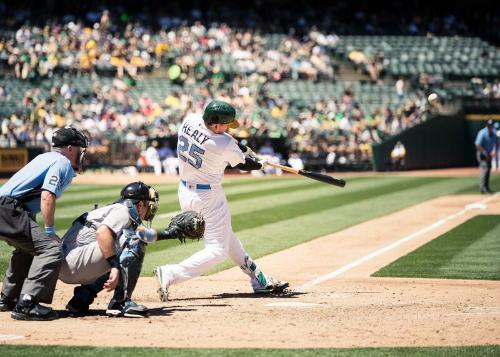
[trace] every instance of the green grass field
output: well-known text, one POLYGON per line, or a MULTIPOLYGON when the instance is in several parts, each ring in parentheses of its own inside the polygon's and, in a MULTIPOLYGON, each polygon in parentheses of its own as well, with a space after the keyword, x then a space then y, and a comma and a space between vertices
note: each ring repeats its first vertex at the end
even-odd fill
MULTIPOLYGON (((233 218, 233 228, 251 255, 256 258, 308 241, 320 236, 338 231, 373 218, 379 217, 442 195, 455 194, 477 193, 477 177, 424 177, 418 178, 381 176, 363 177, 348 178, 347 188, 341 189, 304 179, 278 178, 249 180, 233 179, 224 184, 233 218)), ((18 346, 0 345, 0 356, 38 356, 42 354, 53 356, 92 356, 96 355, 117 356, 195 356, 215 355, 224 357, 245 355, 250 356, 317 356, 321 355, 338 356, 500 356, 500 346, 482 346, 431 348, 308 349, 298 350, 254 349, 180 349, 142 348, 107 348, 48 346, 18 346)), ((68 189, 58 203, 56 218, 58 232, 61 236, 76 217, 96 204, 102 205, 115 201, 122 186, 74 185, 68 189)), ((444 275, 459 266, 472 265, 471 261, 485 250, 498 253, 498 240, 492 239, 499 236, 498 217, 487 216, 478 221, 467 222, 475 227, 477 223, 483 228, 481 237, 474 241, 456 238, 457 249, 446 253, 437 272, 444 275)), ((151 275, 152 268, 158 264, 175 263, 200 249, 204 243, 196 242, 181 246, 177 240, 153 243, 148 247, 142 275, 151 275)), ((158 229, 166 226, 172 216, 179 210, 176 185, 157 185, 160 195, 160 208, 153 226, 158 229)), ((5 271, 11 249, 0 241, 0 274, 5 271)), ((500 175, 492 178, 492 188, 500 188, 500 175)), ((475 278, 492 277, 487 269, 477 273, 475 278)), ((230 267, 232 263, 226 262, 210 272, 218 271, 230 267)), ((494 275, 498 278, 499 270, 495 269, 494 275)), ((441 247, 445 248, 449 245, 444 243, 441 247)))
MULTIPOLYGON (((250 179, 236 179, 225 182, 224 186, 232 214, 233 228, 249 253, 256 258, 287 248, 323 235, 338 231, 373 218, 379 217, 442 195, 462 193, 477 193, 477 177, 402 177, 380 176, 349 177, 347 187, 342 189, 305 179, 278 178, 250 179)), ((56 221, 57 231, 60 236, 67 230, 73 220, 82 213, 93 208, 95 204, 102 205, 113 202, 118 196, 122 186, 90 185, 72 185, 57 202, 56 221)), ((180 246, 179 241, 165 241, 152 244, 148 247, 142 275, 150 275, 155 265, 176 263, 203 247, 203 242, 195 242, 180 246)), ((176 184, 156 185, 160 195, 160 207, 153 226, 158 229, 166 226, 170 219, 179 209, 176 184)), ((0 273, 3 274, 6 268, 11 249, 0 241, 0 273)), ((493 176, 492 188, 500 187, 500 176, 493 176)), ((226 262, 210 272, 218 271, 229 267, 232 263, 226 262)))
POLYGON ((257 357, 271 356, 276 357, 288 356, 292 357, 335 356, 343 357, 347 356, 351 357, 364 356, 373 357, 412 356, 419 357, 436 356, 440 357, 463 356, 498 356, 500 352, 500 346, 475 346, 453 347, 423 348, 370 348, 348 349, 173 349, 151 348, 104 348, 82 347, 48 346, 11 346, 5 345, 0 347, 0 355, 6 357, 37 357, 44 354, 53 357, 77 356, 82 357, 104 356, 137 357, 145 356, 149 357, 170 356, 182 357, 191 356, 205 356, 238 357, 242 356, 257 357))
POLYGON ((377 272, 372 276, 385 277, 451 278, 456 279, 469 279, 500 280, 500 261, 497 256, 500 249, 500 215, 480 215, 473 218, 452 230, 433 240, 425 245, 388 265, 377 272))

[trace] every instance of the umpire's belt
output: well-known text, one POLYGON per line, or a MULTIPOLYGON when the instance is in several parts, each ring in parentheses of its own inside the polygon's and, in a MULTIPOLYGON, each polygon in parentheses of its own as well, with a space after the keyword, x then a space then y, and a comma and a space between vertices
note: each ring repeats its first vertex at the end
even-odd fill
POLYGON ((197 184, 186 182, 186 181, 181 179, 181 183, 186 187, 189 189, 194 190, 192 189, 205 190, 209 190, 211 189, 211 185, 209 184, 197 184))

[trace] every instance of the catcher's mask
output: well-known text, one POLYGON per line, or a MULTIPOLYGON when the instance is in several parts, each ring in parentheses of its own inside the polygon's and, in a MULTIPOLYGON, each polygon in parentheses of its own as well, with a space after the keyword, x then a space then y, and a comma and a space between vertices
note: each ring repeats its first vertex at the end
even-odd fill
POLYGON ((121 192, 121 198, 125 200, 131 200, 135 205, 140 201, 147 202, 148 210, 144 219, 151 222, 156 214, 158 207, 159 195, 156 189, 140 181, 139 181, 128 184, 124 187, 121 192))
POLYGON ((76 146, 80 148, 79 154, 76 160, 76 167, 72 167, 80 173, 83 171, 83 163, 85 155, 85 151, 89 144, 88 139, 85 134, 81 131, 71 127, 65 127, 58 130, 53 134, 52 139, 52 147, 76 146))

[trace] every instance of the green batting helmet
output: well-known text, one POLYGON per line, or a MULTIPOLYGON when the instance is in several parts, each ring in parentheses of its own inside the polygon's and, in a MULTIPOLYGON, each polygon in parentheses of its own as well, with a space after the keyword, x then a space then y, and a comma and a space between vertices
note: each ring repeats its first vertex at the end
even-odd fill
POLYGON ((235 117, 236 115, 236 111, 234 107, 227 102, 215 100, 209 103, 205 109, 203 115, 203 119, 207 125, 216 123, 221 124, 228 124, 229 128, 235 129, 239 127, 239 124, 235 117))

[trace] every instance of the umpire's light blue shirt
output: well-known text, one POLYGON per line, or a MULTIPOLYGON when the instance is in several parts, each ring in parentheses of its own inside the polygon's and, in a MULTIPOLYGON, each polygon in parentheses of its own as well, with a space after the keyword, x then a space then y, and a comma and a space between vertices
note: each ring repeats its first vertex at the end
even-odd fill
POLYGON ((478 132, 475 142, 475 145, 483 147, 488 153, 492 152, 492 150, 496 147, 497 141, 496 131, 493 129, 490 134, 487 127, 485 127, 478 132))
POLYGON ((49 152, 37 156, 8 180, 0 189, 0 196, 8 196, 23 201, 26 207, 30 212, 35 213, 40 212, 40 197, 42 189, 52 192, 58 199, 75 176, 75 173, 68 158, 59 152, 49 152))

